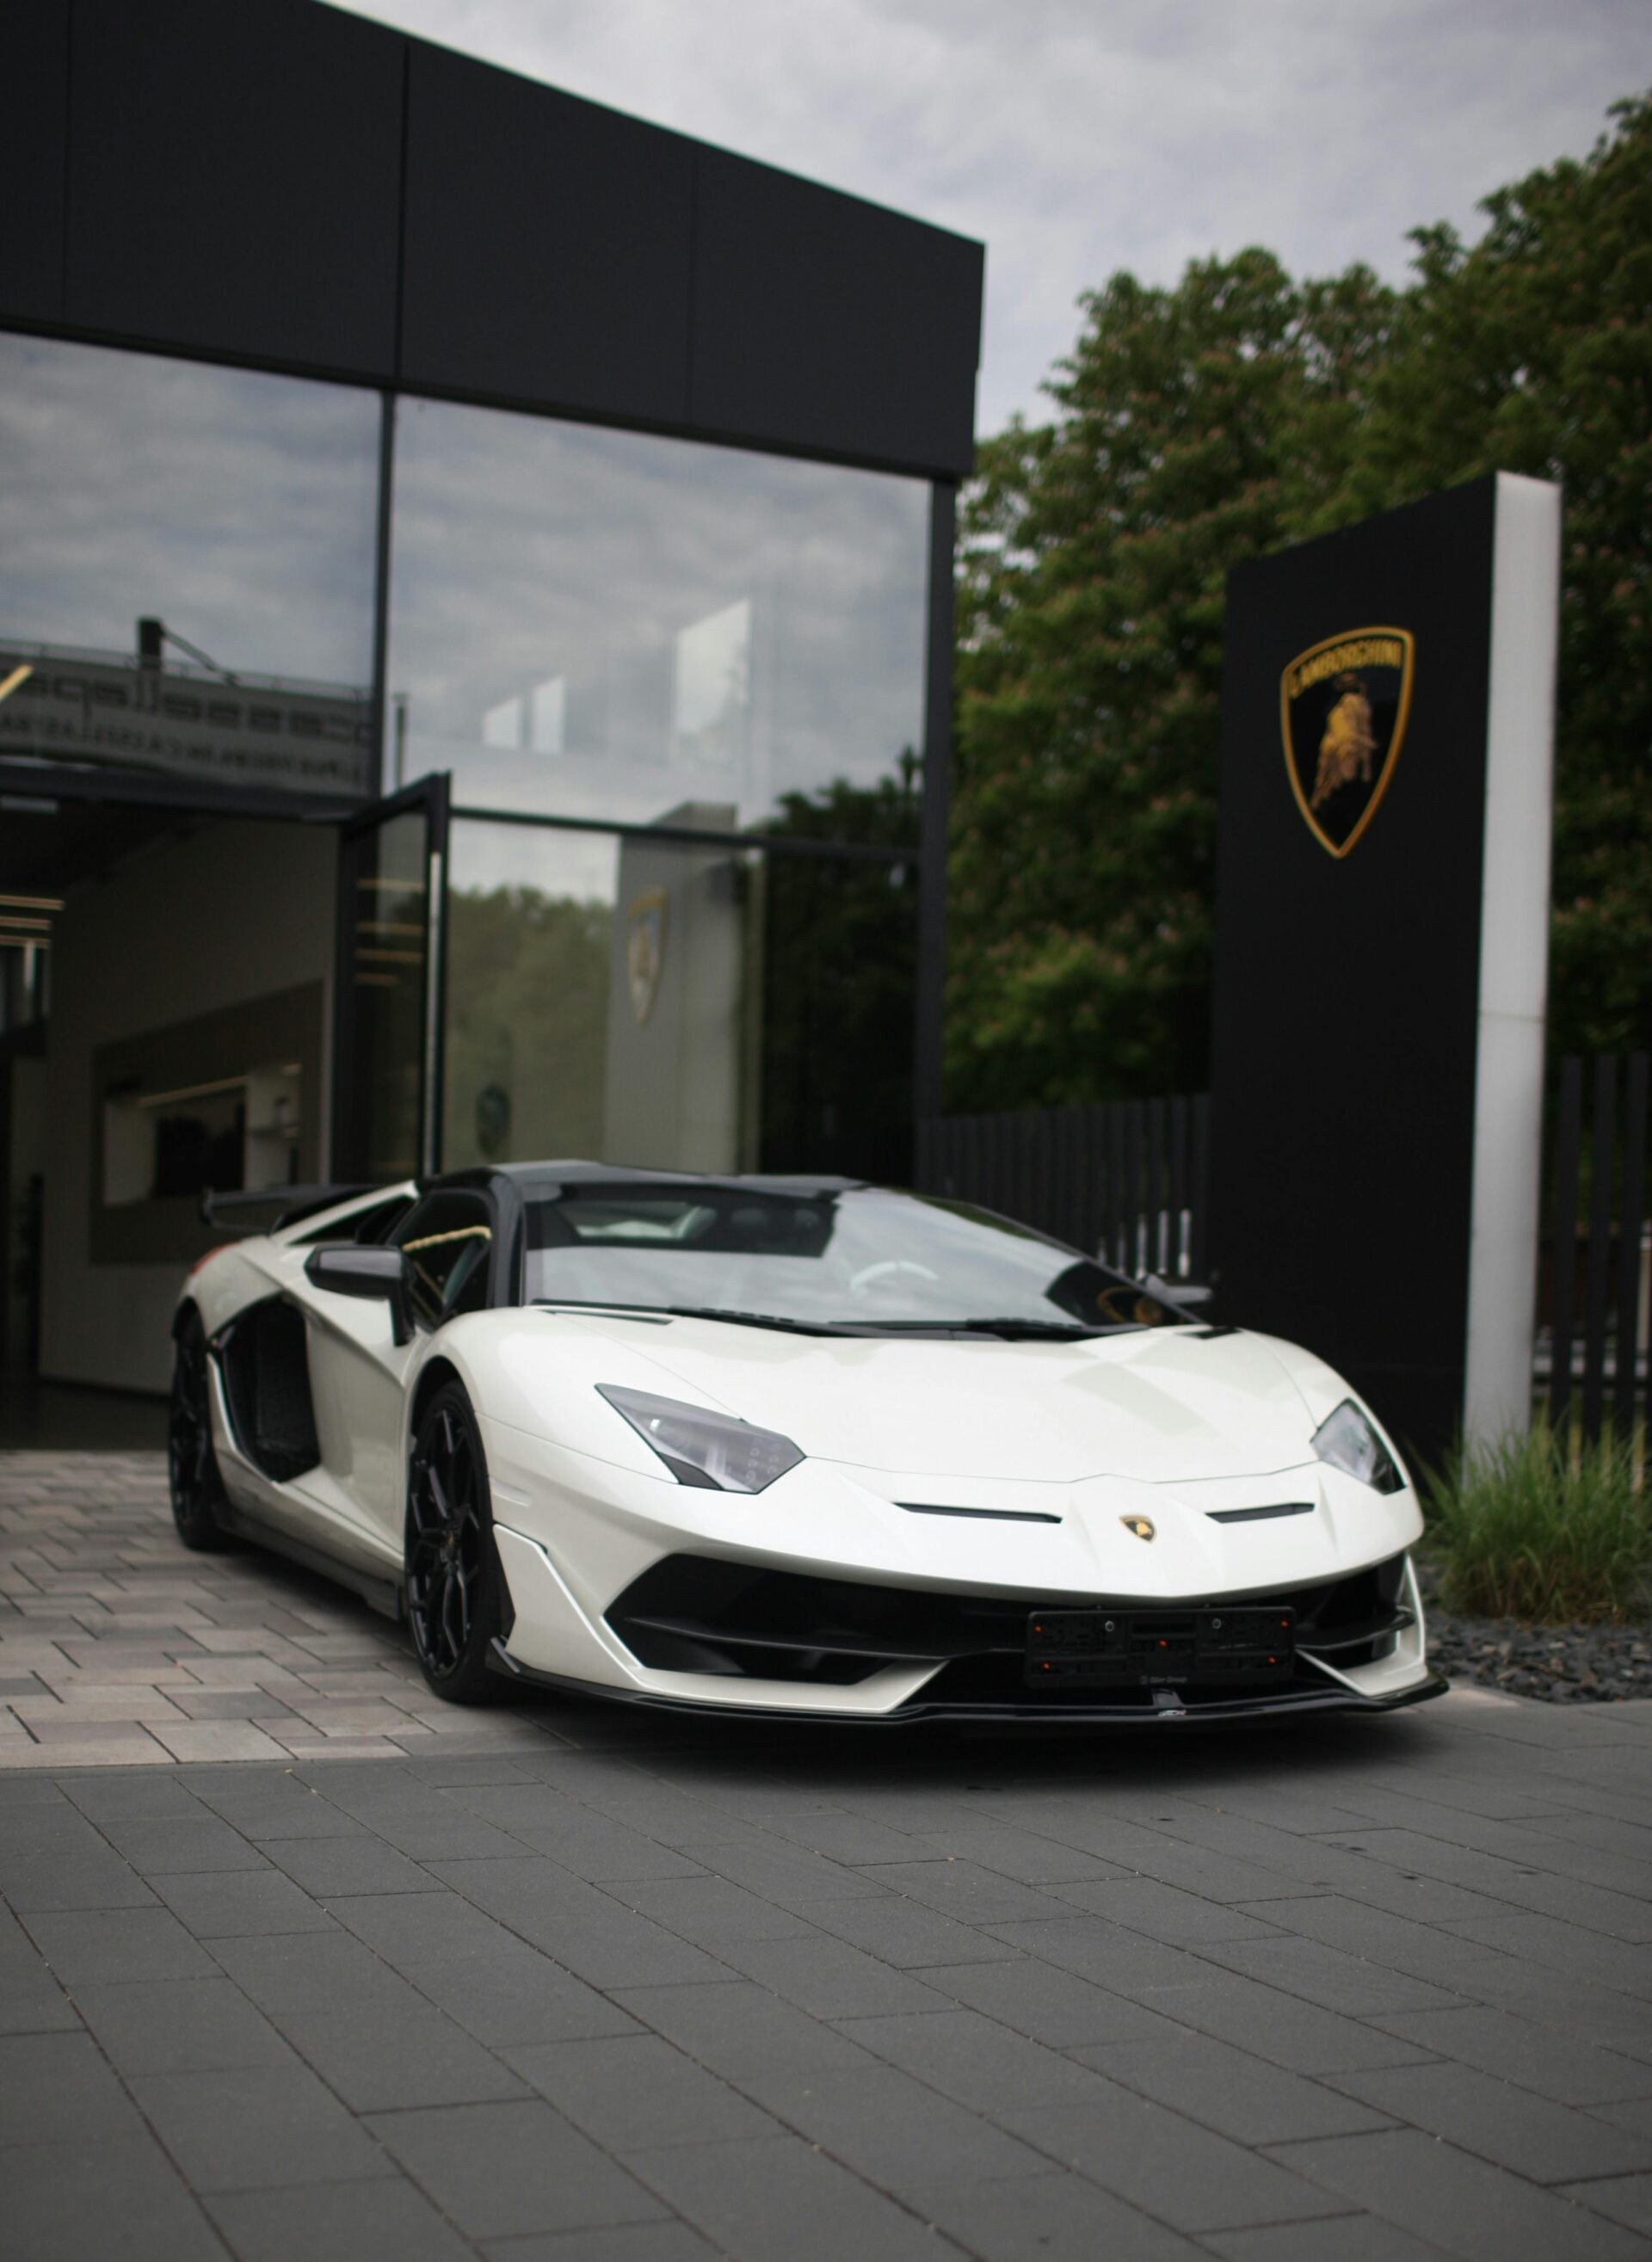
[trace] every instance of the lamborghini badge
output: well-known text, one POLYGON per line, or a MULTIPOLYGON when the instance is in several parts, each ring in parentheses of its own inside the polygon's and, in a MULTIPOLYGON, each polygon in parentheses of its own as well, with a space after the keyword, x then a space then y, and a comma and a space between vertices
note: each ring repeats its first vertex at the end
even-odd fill
POLYGON ((1314 838, 1336 859, 1345 858, 1368 826, 1392 777, 1405 731, 1410 705, 1415 645, 1410 630, 1381 626, 1344 632, 1311 646, 1286 666, 1280 682, 1281 729, 1288 782, 1299 809, 1314 838))

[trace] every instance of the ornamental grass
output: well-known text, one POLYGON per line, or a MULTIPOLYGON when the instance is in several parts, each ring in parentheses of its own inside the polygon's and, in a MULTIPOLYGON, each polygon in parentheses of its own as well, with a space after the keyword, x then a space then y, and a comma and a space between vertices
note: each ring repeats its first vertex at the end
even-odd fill
POLYGON ((1652 1493, 1634 1444, 1609 1434, 1592 1441, 1539 1418, 1527 1434, 1460 1449, 1429 1480, 1427 1545, 1436 1569, 1439 1600, 1449 1611, 1553 1624, 1620 1621, 1646 1615, 1652 1565, 1652 1493))

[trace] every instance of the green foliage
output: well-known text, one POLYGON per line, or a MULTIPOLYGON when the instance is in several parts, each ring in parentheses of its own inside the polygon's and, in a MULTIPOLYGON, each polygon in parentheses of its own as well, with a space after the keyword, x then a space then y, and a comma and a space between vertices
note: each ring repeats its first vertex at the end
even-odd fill
POLYGON ((1646 654, 1652 625, 1652 98, 1617 105, 1613 127, 1585 162, 1563 161, 1488 198, 1486 234, 1469 250, 1445 226, 1418 231, 1418 267, 1346 479, 1307 526, 1314 531, 1498 468, 1561 481, 1565 490, 1550 1035, 1559 1051, 1615 1050, 1648 1043, 1652 1029, 1652 681, 1646 654))
POLYGON ((1361 269, 1329 285, 1296 286, 1266 252, 1192 264, 1175 290, 1153 290, 1122 274, 1085 301, 1088 321, 1051 392, 1061 414, 1038 431, 1018 425, 986 446, 963 518, 956 759, 949 886, 949 1105, 981 1109, 1186 1087, 1204 1080, 1215 841, 1216 732, 1225 580, 1235 564, 1288 538, 1304 504, 1343 472, 1371 368, 1391 321, 1392 295, 1361 269))
POLYGON ((1538 1422, 1527 1435, 1458 1452, 1430 1481, 1429 1545, 1439 1572, 1441 1598, 1447 1608, 1468 1614, 1555 1623, 1624 1618, 1645 1609, 1648 1573, 1652 1569, 1652 1484, 1636 1482, 1633 1450, 1609 1434, 1591 1444, 1538 1422))
POLYGON ((1194 1087, 1206 1077, 1218 703, 1224 578, 1239 560, 1498 467, 1562 480, 1567 493, 1552 1027, 1565 1048, 1609 1048, 1646 1040, 1652 1000, 1652 672, 1645 661, 1652 574, 1652 102, 1637 102, 1584 163, 1562 162, 1488 199, 1488 233, 1469 250, 1445 227, 1418 231, 1415 282, 1396 294, 1359 266, 1328 282, 1296 284, 1265 250, 1191 264, 1174 289, 1151 289, 1122 273, 1086 300, 1082 334, 1050 386, 1055 418, 986 442, 962 519, 948 1019, 949 1106, 985 1109, 1194 1087))

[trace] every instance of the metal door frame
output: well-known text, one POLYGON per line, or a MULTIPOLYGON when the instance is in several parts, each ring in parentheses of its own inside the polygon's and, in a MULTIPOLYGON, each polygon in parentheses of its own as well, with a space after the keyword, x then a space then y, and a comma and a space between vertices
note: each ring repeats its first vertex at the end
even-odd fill
POLYGON ((349 1109, 353 988, 348 978, 354 932, 352 896, 347 884, 351 851, 363 835, 401 815, 423 812, 426 826, 426 926, 421 1019, 417 1155, 420 1178, 434 1177, 441 1169, 451 781, 450 773, 431 774, 397 792, 359 809, 340 823, 334 962, 334 1005, 332 1045, 331 1171, 338 1178, 351 1131, 349 1109))

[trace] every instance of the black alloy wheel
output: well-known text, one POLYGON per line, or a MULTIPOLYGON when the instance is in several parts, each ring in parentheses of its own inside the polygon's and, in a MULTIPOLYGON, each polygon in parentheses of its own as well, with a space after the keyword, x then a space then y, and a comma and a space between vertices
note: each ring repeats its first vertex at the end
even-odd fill
POLYGON ((450 1383, 439 1390, 421 1418, 411 1457, 405 1549, 406 1603, 419 1663, 431 1690, 456 1704, 498 1702, 509 1686, 488 1663, 492 1641, 502 1630, 503 1582, 494 1541, 486 1465, 474 1416, 462 1387, 450 1383))
POLYGON ((198 1552, 221 1552, 235 1545, 232 1535, 219 1523, 218 1509, 227 1504, 211 1435, 209 1358, 199 1314, 191 1308, 177 1330, 169 1420, 168 1459, 171 1504, 177 1532, 184 1545, 198 1552))

